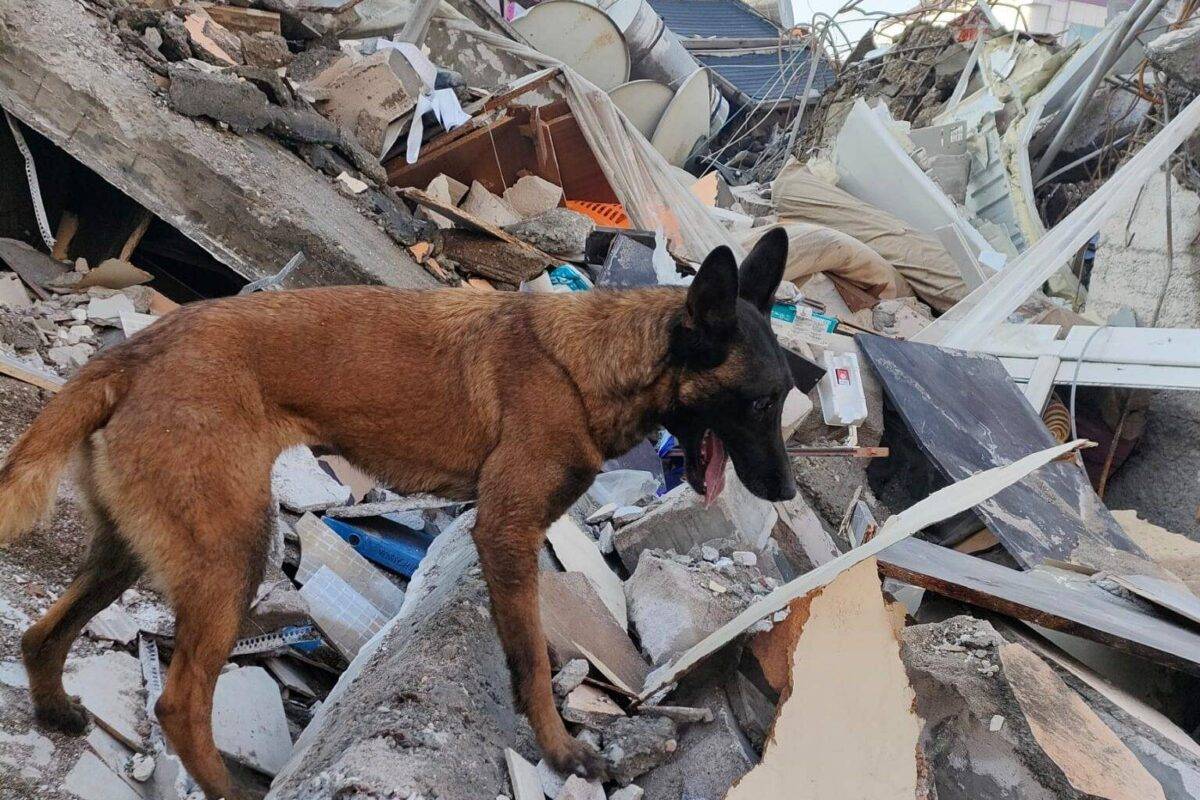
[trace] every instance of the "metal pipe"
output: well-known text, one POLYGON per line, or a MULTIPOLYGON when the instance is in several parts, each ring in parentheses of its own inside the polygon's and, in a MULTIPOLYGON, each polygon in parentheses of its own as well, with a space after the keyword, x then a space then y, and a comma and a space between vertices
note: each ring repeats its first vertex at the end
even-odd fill
POLYGON ((1054 136, 1038 163, 1033 175, 1034 180, 1040 179, 1053 163, 1082 114, 1086 104, 1105 75, 1121 54, 1120 47, 1126 36, 1149 6, 1158 0, 1139 0, 1138 4, 1129 11, 1119 27, 1108 41, 1096 67, 1089 76, 1087 81, 1074 98, 1069 114, 1054 136))

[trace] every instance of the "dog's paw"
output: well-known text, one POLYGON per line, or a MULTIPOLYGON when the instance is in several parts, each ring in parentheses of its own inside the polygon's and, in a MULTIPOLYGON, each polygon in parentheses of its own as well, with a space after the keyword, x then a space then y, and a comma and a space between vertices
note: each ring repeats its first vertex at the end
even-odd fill
POLYGON ((82 736, 87 730, 90 717, 83 705, 72 697, 66 704, 35 708, 35 719, 44 728, 74 737, 82 736))
POLYGON ((569 736, 557 753, 547 755, 548 762, 560 773, 566 775, 573 774, 592 781, 603 781, 607 779, 607 766, 601 755, 590 745, 569 736))

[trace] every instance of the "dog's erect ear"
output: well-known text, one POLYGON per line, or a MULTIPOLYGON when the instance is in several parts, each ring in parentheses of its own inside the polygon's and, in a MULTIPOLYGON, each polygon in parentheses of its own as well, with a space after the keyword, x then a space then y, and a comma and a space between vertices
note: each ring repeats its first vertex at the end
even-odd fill
POLYGON ((788 245, 788 236, 781 226, 772 229, 760 238, 741 266, 739 273, 739 296, 753 305, 766 316, 770 313, 775 293, 782 279, 787 259, 788 245))
POLYGON ((707 335, 725 335, 732 332, 736 324, 736 302, 738 295, 738 276, 735 257, 727 246, 720 246, 712 251, 705 259, 689 288, 686 305, 687 318, 689 326, 707 335))

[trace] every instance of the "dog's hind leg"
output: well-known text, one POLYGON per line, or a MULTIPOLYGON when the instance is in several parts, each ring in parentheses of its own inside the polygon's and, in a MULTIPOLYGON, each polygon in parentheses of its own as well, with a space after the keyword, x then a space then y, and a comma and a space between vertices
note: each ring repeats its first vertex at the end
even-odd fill
POLYGON ((144 568, 120 535, 115 524, 106 511, 95 502, 85 481, 84 492, 89 500, 94 532, 85 562, 70 586, 48 612, 24 634, 21 645, 37 721, 49 728, 71 735, 81 735, 87 728, 87 715, 81 705, 66 694, 62 681, 63 666, 72 643, 90 619, 109 605, 136 581, 144 568))
POLYGON ((175 645, 163 690, 155 709, 157 720, 191 776, 211 800, 235 797, 231 777, 215 746, 212 730, 213 696, 218 675, 226 662, 245 613, 262 576, 269 533, 264 510, 260 519, 237 519, 230 516, 190 538, 186 553, 176 555, 186 559, 187 569, 169 572, 170 590, 176 613, 175 645), (246 537, 246 530, 261 531, 261 535, 246 537))
POLYGON ((528 718, 544 756, 558 771, 596 778, 604 775, 604 763, 594 749, 568 734, 553 700, 547 645, 541 624, 538 594, 538 556, 548 522, 562 514, 590 482, 593 474, 564 470, 551 463, 532 465, 522 455, 507 459, 502 455, 493 454, 481 477, 477 520, 473 534, 491 599, 492 613, 511 674, 516 705, 528 718))

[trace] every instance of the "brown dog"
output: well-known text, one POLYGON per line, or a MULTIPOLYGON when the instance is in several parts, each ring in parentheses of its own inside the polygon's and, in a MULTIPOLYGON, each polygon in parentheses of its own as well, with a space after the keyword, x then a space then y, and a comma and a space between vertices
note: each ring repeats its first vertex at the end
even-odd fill
POLYGON ((273 518, 270 469, 282 449, 297 444, 328 446, 397 490, 479 500, 474 536, 519 706, 527 714, 545 757, 560 770, 597 776, 604 765, 594 750, 570 736, 555 708, 537 601, 537 561, 545 530, 587 489, 605 459, 624 453, 662 422, 685 448, 688 480, 698 492, 716 493, 727 449, 747 488, 771 501, 791 497, 795 491, 780 433, 781 406, 793 380, 766 318, 786 258, 787 238, 777 229, 763 238, 739 271, 725 247, 711 253, 690 287, 543 295, 346 287, 263 294, 191 304, 92 360, 45 408, 0 467, 0 542, 16 537, 48 510, 59 475, 75 450, 82 450, 80 483, 96 524, 91 550, 75 582, 21 641, 37 717, 46 726, 79 735, 88 724, 84 710, 63 691, 62 668, 70 645, 85 624, 147 570, 168 595, 177 615, 175 648, 156 714, 168 739, 209 798, 230 797, 233 789, 210 732, 213 691, 261 573, 273 518))

